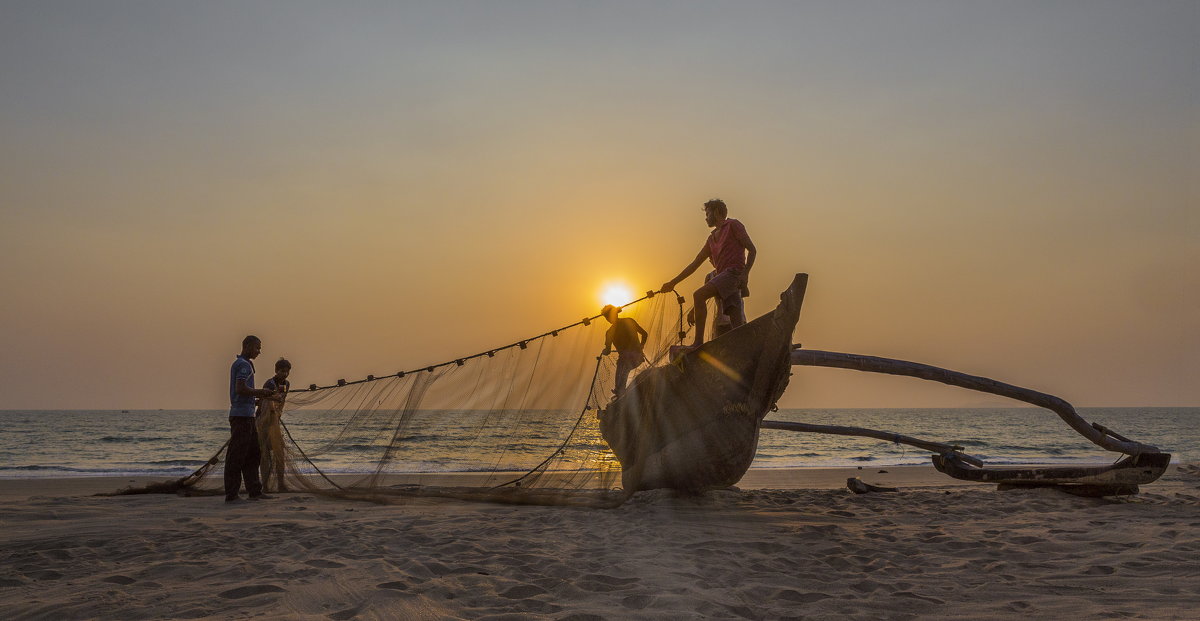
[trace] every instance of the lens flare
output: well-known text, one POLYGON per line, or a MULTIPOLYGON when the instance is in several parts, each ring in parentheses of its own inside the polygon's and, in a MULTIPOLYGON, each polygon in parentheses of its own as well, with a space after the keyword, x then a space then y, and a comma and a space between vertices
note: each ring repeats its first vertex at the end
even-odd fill
POLYGON ((609 304, 615 306, 622 306, 634 300, 634 297, 630 288, 622 283, 610 283, 604 287, 601 296, 601 300, 603 304, 609 304))

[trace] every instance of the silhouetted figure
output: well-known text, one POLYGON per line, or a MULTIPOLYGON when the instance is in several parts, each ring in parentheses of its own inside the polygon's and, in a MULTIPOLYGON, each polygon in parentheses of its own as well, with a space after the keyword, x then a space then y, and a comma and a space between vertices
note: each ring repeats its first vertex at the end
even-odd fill
MULTIPOLYGON (((713 333, 714 338, 718 337, 727 332, 733 328, 733 320, 721 303, 716 306, 716 317, 714 318, 713 333)), ((733 315, 740 318, 738 325, 745 324, 744 304, 742 295, 737 297, 737 307, 733 315)), ((695 325, 695 309, 693 308, 688 310, 687 319, 689 325, 695 325)), ((707 283, 717 274, 714 270, 705 275, 705 283, 707 283)))
POLYGON ((707 314, 706 300, 716 297, 718 310, 729 316, 731 329, 739 327, 746 322, 741 298, 749 295, 748 286, 749 273, 756 259, 756 249, 741 221, 729 218, 726 204, 720 199, 712 199, 704 204, 706 223, 714 229, 695 258, 679 275, 663 284, 662 291, 672 291, 677 284, 692 274, 707 258, 715 268, 712 277, 693 293, 693 309, 696 327, 693 348, 703 343, 707 314))
POLYGON ((277 394, 268 389, 254 389, 254 367, 252 361, 261 351, 261 340, 252 334, 243 340, 241 352, 231 366, 230 379, 230 403, 229 419, 231 430, 231 436, 226 453, 224 477, 225 502, 236 502, 241 500, 238 494, 243 481, 251 499, 264 499, 269 497, 263 493, 259 475, 260 452, 255 419, 256 408, 255 397, 270 398, 277 394))
POLYGON ((609 355, 614 345, 618 353, 615 375, 615 384, 614 393, 619 397, 624 391, 629 373, 635 368, 645 362, 644 347, 649 334, 633 318, 618 318, 620 309, 612 305, 605 305, 600 312, 612 325, 606 332, 605 345, 602 355, 609 355))
POLYGON ((272 479, 274 483, 274 491, 288 492, 284 478, 284 467, 286 456, 281 427, 281 417, 287 393, 291 388, 288 379, 292 366, 289 360, 281 357, 275 364, 275 375, 264 383, 263 388, 277 393, 277 397, 260 399, 257 417, 257 429, 260 448, 260 466, 261 480, 264 491, 272 490, 272 479))

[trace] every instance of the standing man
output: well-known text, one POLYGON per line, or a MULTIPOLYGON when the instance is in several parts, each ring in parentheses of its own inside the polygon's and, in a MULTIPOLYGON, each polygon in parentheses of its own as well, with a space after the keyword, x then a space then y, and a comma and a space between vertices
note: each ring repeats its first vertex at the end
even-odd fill
POLYGON ((605 345, 602 355, 608 356, 615 345, 618 355, 618 360, 616 364, 614 394, 618 397, 624 392, 629 374, 635 368, 645 362, 644 347, 649 335, 633 318, 617 318, 621 308, 606 304, 601 310, 601 315, 613 325, 606 332, 605 345))
POLYGON ((242 502, 238 494, 243 480, 250 500, 259 500, 272 498, 264 494, 259 477, 260 451, 255 419, 255 397, 275 398, 277 394, 269 389, 254 389, 254 366, 252 361, 261 351, 261 340, 252 334, 243 340, 241 352, 232 364, 230 375, 230 403, 229 419, 231 436, 226 453, 224 477, 225 502, 242 502))
POLYGON ((748 295, 748 278, 756 257, 756 249, 741 221, 729 218, 726 204, 720 199, 711 199, 704 204, 705 222, 714 229, 695 258, 678 276, 663 284, 662 291, 673 291, 675 286, 693 273, 707 258, 715 268, 713 277, 693 293, 693 306, 696 326, 695 339, 691 347, 697 347, 703 342, 707 313, 706 301, 710 298, 717 298, 717 309, 729 316, 732 329, 745 324, 745 317, 742 308, 742 295, 748 295))

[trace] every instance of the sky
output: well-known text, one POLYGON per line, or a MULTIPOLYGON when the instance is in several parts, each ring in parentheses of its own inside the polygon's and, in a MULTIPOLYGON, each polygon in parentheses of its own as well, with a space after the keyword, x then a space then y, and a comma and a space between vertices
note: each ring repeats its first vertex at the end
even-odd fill
MULTIPOLYGON (((796 272, 811 279, 795 340, 806 347, 913 360, 1050 392, 1080 406, 1200 406, 1200 4, 1195 2, 1049 1, 576 2, 0 1, 0 409, 219 409, 227 405, 228 367, 248 332, 263 337, 263 361, 289 356, 296 385, 438 363, 546 331, 598 312, 603 287, 615 280, 643 292, 673 277, 696 255, 707 233, 700 205, 721 196, 758 246, 747 315, 767 313, 796 272)), ((970 407, 1008 404, 988 396, 916 380, 796 367, 783 407, 970 407)), ((679 288, 698 287, 703 269, 679 288)))

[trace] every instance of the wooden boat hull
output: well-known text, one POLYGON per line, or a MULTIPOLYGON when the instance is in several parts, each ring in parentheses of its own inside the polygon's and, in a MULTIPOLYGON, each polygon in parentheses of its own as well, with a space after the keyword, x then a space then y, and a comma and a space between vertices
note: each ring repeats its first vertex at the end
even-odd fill
POLYGON ((1074 466, 1031 468, 981 468, 973 467, 952 455, 933 455, 932 459, 936 469, 956 479, 986 483, 994 483, 1010 487, 1085 485, 1101 487, 1123 488, 1136 490, 1137 485, 1150 483, 1158 479, 1169 465, 1171 455, 1167 453, 1145 453, 1127 457, 1109 466, 1074 466))
POLYGON ((669 364, 644 371, 627 390, 600 414, 600 431, 622 465, 622 483, 627 491, 669 488, 691 493, 735 484, 745 474, 756 452, 760 421, 778 400, 789 382, 792 334, 799 317, 808 276, 800 273, 782 296, 777 309, 686 353, 669 364))

